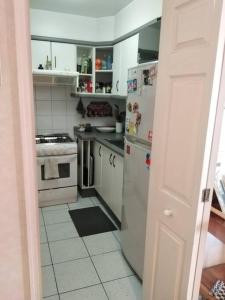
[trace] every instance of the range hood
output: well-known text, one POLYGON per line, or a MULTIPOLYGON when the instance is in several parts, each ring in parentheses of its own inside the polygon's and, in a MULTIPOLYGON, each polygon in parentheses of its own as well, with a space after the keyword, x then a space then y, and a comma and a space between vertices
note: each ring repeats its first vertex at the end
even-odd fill
POLYGON ((72 86, 76 87, 78 79, 79 73, 74 71, 66 71, 48 70, 35 69, 32 71, 33 77, 33 84, 36 85, 48 85, 46 86, 55 85, 72 86))

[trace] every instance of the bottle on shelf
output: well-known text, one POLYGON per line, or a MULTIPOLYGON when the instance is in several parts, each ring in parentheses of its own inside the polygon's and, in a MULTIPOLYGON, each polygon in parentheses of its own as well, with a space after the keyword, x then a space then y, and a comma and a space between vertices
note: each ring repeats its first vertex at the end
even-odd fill
POLYGON ((102 70, 107 70, 107 58, 105 54, 104 57, 102 60, 102 70))
POLYGON ((90 56, 89 55, 88 60, 87 73, 90 74, 92 74, 92 60, 90 56))
POLYGON ((96 63, 95 64, 96 70, 101 70, 102 66, 102 62, 101 59, 97 58, 96 59, 96 63))
POLYGON ((84 53, 81 60, 81 73, 86 74, 87 74, 87 70, 88 64, 87 59, 84 53))
POLYGON ((112 56, 110 55, 108 55, 107 60, 107 69, 110 70, 112 69, 112 56))

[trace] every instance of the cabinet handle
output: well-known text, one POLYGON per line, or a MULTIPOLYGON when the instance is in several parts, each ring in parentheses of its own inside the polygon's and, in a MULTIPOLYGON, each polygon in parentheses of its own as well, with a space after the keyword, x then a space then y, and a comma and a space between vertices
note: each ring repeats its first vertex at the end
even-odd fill
POLYGON ((115 160, 116 156, 114 154, 112 164, 114 168, 116 167, 115 164, 115 160))
POLYGON ((57 60, 55 55, 54 59, 55 57, 55 69, 57 65, 57 60))
POLYGON ((99 157, 101 157, 101 145, 99 148, 99 157))
POLYGON ((112 165, 112 163, 111 159, 113 154, 111 153, 110 157, 109 158, 110 165, 112 165))
POLYGON ((118 84, 119 86, 119 81, 118 79, 116 83, 116 87, 117 93, 119 91, 118 84))

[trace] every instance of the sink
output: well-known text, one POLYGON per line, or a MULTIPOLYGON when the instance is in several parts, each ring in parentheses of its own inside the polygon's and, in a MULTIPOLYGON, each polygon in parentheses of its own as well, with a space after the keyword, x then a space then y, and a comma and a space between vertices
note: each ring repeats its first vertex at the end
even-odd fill
POLYGON ((122 149, 124 149, 124 140, 112 140, 108 139, 107 141, 112 144, 122 149))

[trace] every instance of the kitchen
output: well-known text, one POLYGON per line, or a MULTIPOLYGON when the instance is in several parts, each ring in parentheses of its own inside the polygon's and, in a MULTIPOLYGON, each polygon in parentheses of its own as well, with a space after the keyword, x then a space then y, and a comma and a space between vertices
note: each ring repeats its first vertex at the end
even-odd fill
MULTIPOLYGON (((55 0, 54 11, 48 1, 34 1, 30 12, 30 27, 28 1, 2 0, 1 5, 0 31, 2 39, 1 45, 0 82, 1 108, 1 175, 1 209, 2 215, 1 274, 2 298, 7 299, 42 299, 42 288, 46 299, 139 299, 143 290, 143 299, 197 299, 200 293, 204 299, 216 299, 223 293, 223 281, 224 263, 223 169, 216 169, 223 165, 217 156, 222 115, 224 108, 224 89, 225 69, 222 59, 224 50, 224 32, 222 23, 225 12, 222 1, 198 0, 164 1, 163 10, 159 1, 134 0, 129 3, 120 1, 118 7, 100 0, 101 5, 97 6, 95 0, 87 4, 92 5, 88 11, 85 1, 78 5, 55 0), (126 70, 118 66, 128 61, 130 49, 124 46, 129 38, 139 34, 139 44, 146 25, 153 26, 162 13, 159 66, 153 66, 148 63, 137 68, 130 65, 125 87, 126 95, 120 90, 126 70), (154 121, 154 133, 143 130, 145 113, 153 117, 148 108, 144 109, 145 95, 154 90, 156 76, 157 82, 154 121), (143 288, 139 279, 143 260, 143 237, 138 233, 143 233, 144 218, 142 214, 144 206, 147 214, 145 258, 143 288), (141 201, 146 195, 144 179, 151 173, 148 204, 141 201), (94 57, 99 48, 112 49, 100 57, 94 57), (31 72, 31 45, 34 59, 42 52, 31 72), (121 165, 123 169, 122 204, 121 208, 121 165), (122 134, 114 131, 120 131, 126 109, 126 116, 122 134), (38 222, 38 205, 40 209, 40 222, 38 222), (142 133, 148 142, 143 144, 142 133), (68 63, 76 67, 71 71, 68 63), (41 248, 39 242, 39 230, 41 234, 41 248), (149 152, 152 139, 154 147, 149 152), (82 52, 87 48, 84 60, 82 52), (63 70, 56 70, 61 64, 63 70), (115 132, 103 133, 98 130, 115 132), (34 126, 36 116, 36 133, 34 126), (124 152, 121 148, 125 142, 124 152)), ((147 55, 144 48, 135 64, 147 55)))
MULTIPOLYGON (((66 22, 91 20, 87 17, 62 13, 70 8, 64 4, 60 6, 60 0, 56 11, 50 4, 40 1, 31 1, 31 27, 32 65, 36 126, 38 197, 40 213, 41 250, 43 285, 43 299, 121 299, 141 299, 144 258, 144 247, 149 173, 151 161, 150 157, 157 67, 155 62, 158 58, 160 27, 160 15, 116 39, 104 32, 94 41, 85 39, 76 27, 76 35, 72 32, 74 28, 70 27, 70 32, 55 26, 56 18, 60 19, 62 26, 66 26, 66 22), (124 181, 127 176, 127 187, 131 179, 135 185, 126 191, 127 205, 123 204, 124 181), (139 186, 134 182, 138 173, 143 179, 139 186), (142 221, 132 222, 134 212, 142 221), (124 171, 126 164, 128 169, 133 168, 131 178, 130 171, 124 171), (82 271, 87 274, 85 278, 79 275, 82 271), (135 205, 139 196, 141 206, 135 205), (145 98, 145 106, 138 101, 145 98), (125 237, 121 238, 121 227, 125 237), (147 111, 152 111, 150 119, 147 111), (131 202, 129 192, 133 193, 131 202), (137 69, 138 63, 143 65, 137 69), (123 140, 126 133, 127 141, 123 140), (123 153, 127 147, 127 154, 123 153)), ((106 16, 95 10, 98 22, 108 22, 106 31, 110 29, 109 23, 112 23, 113 16, 108 16, 110 8, 107 8, 106 16)), ((122 10, 130 10, 128 1, 111 7, 112 12, 117 6, 117 15, 122 10)), ((80 10, 86 8, 86 14, 91 14, 91 3, 79 5, 80 10)), ((75 2, 73 10, 78 8, 75 2)), ((95 2, 100 5, 101 0, 95 2)))

